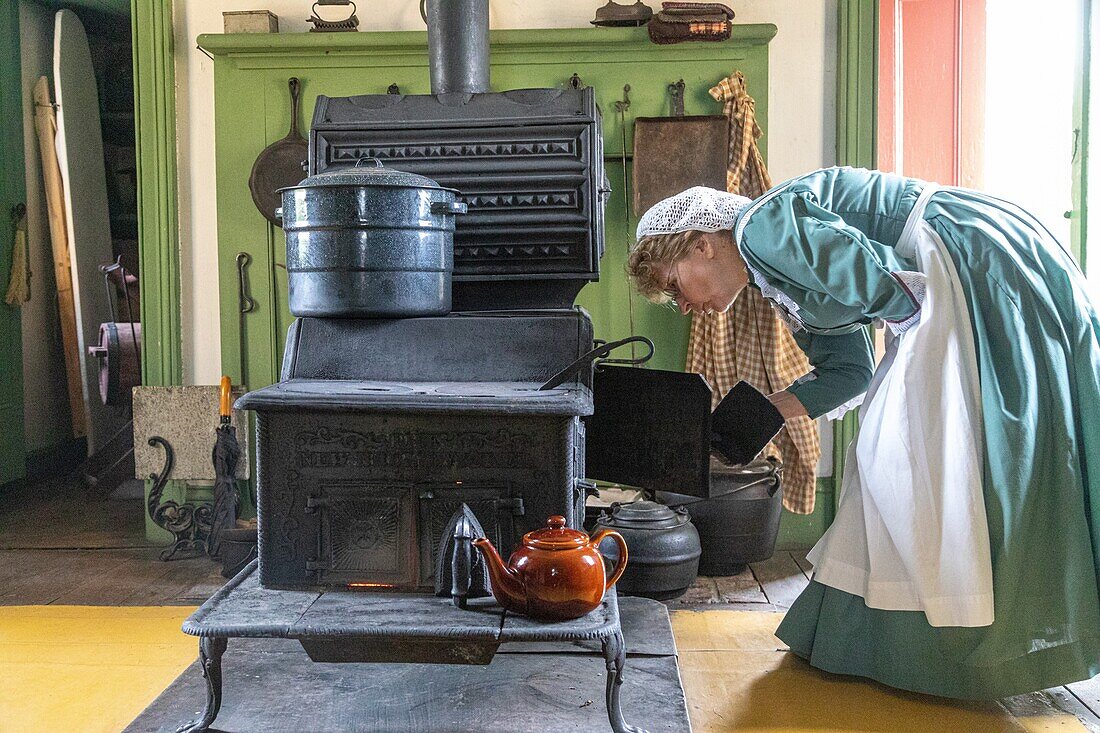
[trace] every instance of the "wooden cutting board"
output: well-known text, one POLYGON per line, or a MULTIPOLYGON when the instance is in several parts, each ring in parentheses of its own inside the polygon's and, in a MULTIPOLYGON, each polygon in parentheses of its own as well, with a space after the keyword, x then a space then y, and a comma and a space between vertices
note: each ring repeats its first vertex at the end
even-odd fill
POLYGON ((725 191, 728 153, 728 119, 721 115, 698 116, 640 117, 635 119, 633 148, 632 205, 634 215, 639 216, 658 201, 698 184, 725 191))

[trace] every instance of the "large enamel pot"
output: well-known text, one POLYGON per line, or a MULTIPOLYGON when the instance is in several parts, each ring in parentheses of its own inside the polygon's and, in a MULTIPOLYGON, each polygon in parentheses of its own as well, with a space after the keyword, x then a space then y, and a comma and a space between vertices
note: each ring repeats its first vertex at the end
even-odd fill
POLYGON ((444 315, 450 312, 455 216, 466 213, 466 204, 456 201, 456 192, 422 176, 383 167, 377 159, 367 159, 355 167, 332 170, 308 177, 296 186, 281 189, 282 206, 278 211, 286 237, 289 309, 296 316, 349 317, 396 317, 444 315))

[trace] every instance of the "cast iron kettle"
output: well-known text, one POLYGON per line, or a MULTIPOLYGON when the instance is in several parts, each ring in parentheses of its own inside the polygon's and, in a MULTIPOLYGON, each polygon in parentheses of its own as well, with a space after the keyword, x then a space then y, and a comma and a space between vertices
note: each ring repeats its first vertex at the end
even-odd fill
POLYGON ((490 540, 482 537, 473 541, 484 557, 489 573, 493 595, 501 606, 508 610, 542 620, 555 621, 574 619, 588 614, 599 606, 607 589, 616 584, 627 566, 628 552, 626 542, 618 532, 603 528, 591 537, 582 531, 567 528, 564 516, 550 516, 545 528, 529 532, 523 536, 522 543, 512 554, 506 566, 490 540), (605 538, 612 538, 619 548, 618 561, 610 577, 606 579, 603 557, 597 548, 605 538))
MULTIPOLYGON (((666 600, 681 596, 695 581, 702 552, 700 536, 684 507, 674 509, 652 501, 637 501, 629 503, 612 503, 610 515, 603 511, 597 521, 598 527, 620 533, 630 548, 630 565, 617 585, 622 594, 666 600)), ((606 554, 609 560, 615 561, 617 555, 612 547, 606 554)))
POLYGON ((334 169, 308 177, 296 186, 280 189, 283 204, 276 212, 286 236, 290 312, 297 316, 342 317, 398 317, 444 315, 450 312, 455 216, 467 213, 467 204, 457 201, 457 192, 423 176, 384 167, 377 158, 361 159, 355 167, 334 169))

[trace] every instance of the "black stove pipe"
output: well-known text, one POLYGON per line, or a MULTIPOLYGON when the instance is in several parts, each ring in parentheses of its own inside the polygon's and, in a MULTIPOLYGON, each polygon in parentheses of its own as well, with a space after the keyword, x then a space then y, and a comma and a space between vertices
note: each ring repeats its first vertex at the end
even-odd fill
POLYGON ((432 94, 453 93, 477 93, 490 92, 489 50, 489 0, 426 0, 424 9, 428 32, 431 90, 432 94))

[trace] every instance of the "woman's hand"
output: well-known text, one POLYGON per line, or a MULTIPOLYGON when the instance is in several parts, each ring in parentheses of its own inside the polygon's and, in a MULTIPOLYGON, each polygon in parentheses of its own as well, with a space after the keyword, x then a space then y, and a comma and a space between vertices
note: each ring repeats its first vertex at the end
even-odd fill
POLYGON ((808 416, 807 410, 794 394, 784 390, 768 395, 769 400, 775 407, 786 421, 795 417, 808 416))

